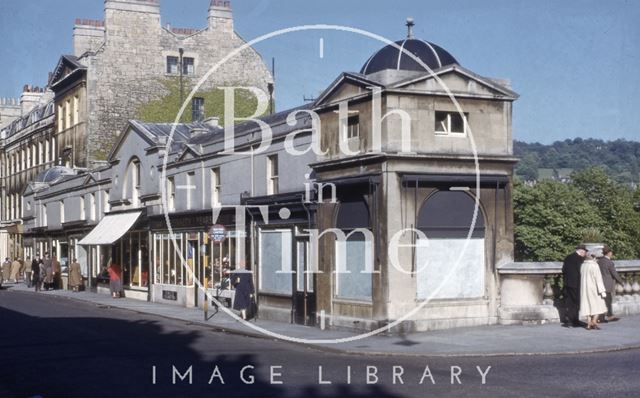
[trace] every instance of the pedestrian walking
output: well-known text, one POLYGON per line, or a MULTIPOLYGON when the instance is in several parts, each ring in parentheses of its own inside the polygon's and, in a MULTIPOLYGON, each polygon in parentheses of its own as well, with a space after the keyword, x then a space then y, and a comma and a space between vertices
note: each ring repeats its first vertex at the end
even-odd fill
POLYGON ((600 329, 597 322, 599 316, 608 310, 605 303, 606 291, 598 263, 595 259, 595 254, 589 253, 581 268, 580 299, 580 317, 587 317, 587 330, 600 329))
POLYGON ((41 283, 43 279, 41 275, 43 271, 42 262, 40 258, 36 259, 34 259, 32 265, 32 274, 33 272, 32 280, 32 284, 35 288, 36 292, 40 291, 41 287, 41 283))
POLYGON ((562 271, 564 284, 563 291, 563 298, 565 312, 563 325, 572 327, 583 326, 580 322, 579 317, 581 277, 581 269, 587 250, 585 245, 579 245, 574 252, 567 256, 563 263, 562 271))
POLYGON ((109 275, 110 285, 110 290, 113 298, 120 298, 122 293, 121 274, 121 267, 117 264, 112 261, 107 269, 109 275))
POLYGON ((30 257, 27 257, 24 265, 25 269, 24 272, 24 276, 25 284, 26 284, 28 288, 30 288, 32 284, 32 276, 33 262, 35 262, 35 258, 32 263, 31 259, 30 261, 30 257))
POLYGON ((11 271, 10 278, 15 284, 16 282, 17 284, 20 271, 20 269, 22 265, 19 258, 17 256, 11 264, 11 271))
POLYGON ((69 285, 74 292, 78 292, 83 283, 81 271, 81 267, 76 258, 75 257, 69 267, 69 285))
POLYGON ((252 319, 255 315, 255 308, 254 293, 255 293, 251 271, 240 269, 233 272, 231 279, 235 290, 233 305, 233 309, 240 312, 242 319, 252 319))
POLYGON ((606 319, 603 315, 600 320, 604 322, 616 321, 620 319, 614 315, 612 308, 613 294, 615 291, 615 284, 616 280, 620 284, 624 284, 624 282, 616 270, 614 262, 612 260, 614 254, 610 247, 604 245, 603 252, 603 256, 598 259, 598 263, 606 291, 605 303, 607 307, 606 319))
POLYGON ((45 258, 43 262, 44 272, 43 284, 44 290, 49 290, 52 288, 53 282, 53 277, 52 260, 48 253, 45 253, 45 258))
POLYGON ((2 273, 0 277, 1 281, 4 282, 8 282, 10 278, 11 268, 11 262, 8 256, 2 264, 2 273))
POLYGON ((61 264, 58 260, 56 256, 52 256, 52 261, 51 263, 53 276, 52 277, 53 289, 61 289, 62 287, 61 270, 61 264))

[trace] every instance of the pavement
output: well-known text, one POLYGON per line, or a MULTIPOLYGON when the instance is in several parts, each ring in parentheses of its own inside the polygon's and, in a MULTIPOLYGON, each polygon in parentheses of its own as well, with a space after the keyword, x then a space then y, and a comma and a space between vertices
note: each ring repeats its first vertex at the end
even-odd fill
POLYGON ((11 293, 46 295, 91 303, 100 309, 114 308, 162 317, 208 327, 216 331, 254 337, 281 340, 325 351, 350 354, 417 356, 438 357, 578 354, 615 351, 640 348, 640 315, 623 317, 620 321, 601 325, 601 330, 590 331, 582 328, 566 328, 556 323, 540 325, 494 325, 423 332, 400 335, 396 334, 373 335, 362 338, 355 332, 303 326, 257 319, 247 323, 239 321, 221 310, 215 314, 211 307, 207 321, 202 310, 148 302, 125 298, 114 299, 107 295, 88 292, 75 292, 64 290, 34 292, 22 283, 14 284, 3 284, 3 289, 11 293))

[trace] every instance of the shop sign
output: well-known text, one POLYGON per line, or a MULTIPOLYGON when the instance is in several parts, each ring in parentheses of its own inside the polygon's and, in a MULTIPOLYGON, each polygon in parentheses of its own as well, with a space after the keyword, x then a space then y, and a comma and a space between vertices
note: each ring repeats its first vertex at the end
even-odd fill
POLYGON ((226 239, 227 233, 226 229, 223 225, 217 224, 216 224, 209 229, 209 236, 213 243, 222 243, 226 239))
POLYGON ((164 290, 162 292, 162 297, 164 300, 168 300, 177 301, 177 293, 176 291, 164 290))

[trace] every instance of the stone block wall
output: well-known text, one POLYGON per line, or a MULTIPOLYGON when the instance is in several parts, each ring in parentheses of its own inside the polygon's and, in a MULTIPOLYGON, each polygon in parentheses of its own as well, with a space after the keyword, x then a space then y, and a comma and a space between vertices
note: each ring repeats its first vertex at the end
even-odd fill
MULTIPOLYGON (((185 57, 195 58, 195 74, 183 77, 185 99, 188 93, 187 87, 194 85, 207 71, 227 54, 245 43, 233 30, 230 7, 224 3, 211 5, 207 27, 200 30, 171 28, 161 26, 159 2, 151 0, 107 0, 105 4, 104 43, 94 54, 87 54, 80 59, 88 68, 88 135, 87 140, 88 167, 93 161, 106 159, 118 135, 123 133, 129 119, 138 118, 137 111, 141 105, 169 95, 165 81, 178 78, 179 74, 167 74, 167 56, 178 56, 181 48, 185 57)), ((217 70, 202 88, 206 90, 222 85, 255 86, 267 92, 267 83, 273 80, 260 55, 249 47, 217 70)), ((177 115, 172 114, 166 116, 166 121, 173 121, 177 115)), ((206 16, 203 12, 203 22, 206 16)))

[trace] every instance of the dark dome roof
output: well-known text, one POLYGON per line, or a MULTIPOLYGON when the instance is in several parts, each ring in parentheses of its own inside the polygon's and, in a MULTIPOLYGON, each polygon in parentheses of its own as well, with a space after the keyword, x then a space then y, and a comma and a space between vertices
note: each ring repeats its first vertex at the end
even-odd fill
MULTIPOLYGON (((361 69, 360 73, 365 74, 370 74, 387 69, 415 71, 426 71, 425 68, 405 52, 394 46, 389 44, 378 51, 371 56, 361 69)), ((448 52, 439 46, 435 44, 419 39, 411 38, 406 39, 394 42, 402 49, 413 54, 431 69, 437 69, 443 66, 458 63, 456 59, 448 52)))
POLYGON ((73 169, 61 166, 55 166, 43 171, 36 176, 35 182, 46 183, 52 183, 57 181, 63 177, 69 175, 74 175, 76 174, 73 169))

